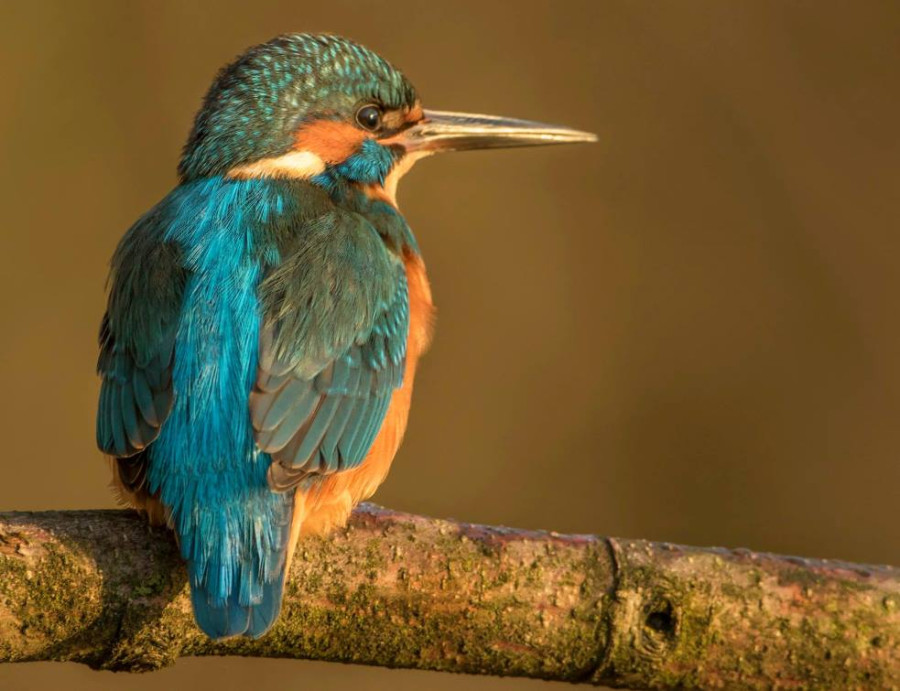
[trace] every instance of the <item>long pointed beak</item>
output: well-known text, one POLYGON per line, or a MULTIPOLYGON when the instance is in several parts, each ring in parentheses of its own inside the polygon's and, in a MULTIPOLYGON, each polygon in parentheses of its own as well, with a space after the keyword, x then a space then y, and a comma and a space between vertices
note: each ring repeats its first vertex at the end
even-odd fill
POLYGON ((398 138, 408 152, 432 152, 545 145, 586 142, 596 142, 598 138, 594 134, 565 127, 523 120, 487 115, 424 110, 424 119, 400 134, 398 138))

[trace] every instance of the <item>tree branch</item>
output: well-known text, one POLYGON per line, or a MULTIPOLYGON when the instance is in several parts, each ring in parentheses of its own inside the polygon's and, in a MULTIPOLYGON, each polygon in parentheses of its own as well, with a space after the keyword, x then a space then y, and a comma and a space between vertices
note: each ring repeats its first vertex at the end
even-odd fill
POLYGON ((234 655, 301 658, 457 672, 518 676, 639 688, 705 687, 768 688, 774 686, 883 687, 900 685, 900 569, 760 554, 743 550, 703 549, 642 541, 521 531, 436 520, 364 505, 356 511, 348 528, 328 539, 307 539, 300 545, 288 585, 282 617, 271 633, 257 641, 238 639, 213 644, 195 628, 186 591, 186 577, 168 530, 152 529, 129 511, 0 513, 0 661, 71 660, 100 668, 133 671, 158 669, 185 655, 234 655))

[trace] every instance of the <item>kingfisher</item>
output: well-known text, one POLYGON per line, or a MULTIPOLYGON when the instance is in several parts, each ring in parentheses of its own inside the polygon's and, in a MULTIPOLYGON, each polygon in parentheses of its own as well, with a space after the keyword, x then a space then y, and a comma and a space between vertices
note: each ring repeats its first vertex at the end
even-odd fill
POLYGON ((434 311, 429 283, 419 247, 395 200, 398 181, 418 159, 443 151, 594 141, 594 134, 524 120, 422 109, 416 90, 397 68, 360 44, 334 35, 289 34, 250 48, 218 73, 197 114, 178 167, 178 184, 126 231, 111 260, 108 302, 99 335, 97 443, 111 461, 113 483, 122 501, 172 529, 186 566, 196 624, 212 639, 263 636, 279 618, 285 581, 299 536, 324 534, 345 524, 354 505, 372 495, 385 478, 406 430, 416 366, 431 338, 434 311))

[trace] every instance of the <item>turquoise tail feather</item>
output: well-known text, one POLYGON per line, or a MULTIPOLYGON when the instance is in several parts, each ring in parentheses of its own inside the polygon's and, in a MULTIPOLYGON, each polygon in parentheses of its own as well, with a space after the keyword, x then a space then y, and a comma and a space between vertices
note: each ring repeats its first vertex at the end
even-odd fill
POLYGON ((262 511, 260 506, 251 505, 244 515, 242 531, 218 542, 219 549, 199 557, 184 549, 192 543, 202 551, 209 540, 182 542, 182 551, 186 558, 194 613, 197 624, 210 638, 219 639, 240 635, 257 638, 265 634, 277 620, 282 607, 283 592, 286 580, 286 564, 293 510, 293 492, 278 494, 266 492, 269 511, 262 511))
MULTIPOLYGON (((210 638, 221 639, 241 635, 253 638, 259 638, 269 631, 279 616, 282 604, 285 575, 283 570, 276 578, 268 582, 258 584, 261 594, 257 603, 242 605, 239 588, 233 589, 223 601, 205 583, 195 584, 191 577, 191 596, 194 614, 197 624, 210 638)), ((189 571, 193 571, 192 564, 188 563, 189 571)))

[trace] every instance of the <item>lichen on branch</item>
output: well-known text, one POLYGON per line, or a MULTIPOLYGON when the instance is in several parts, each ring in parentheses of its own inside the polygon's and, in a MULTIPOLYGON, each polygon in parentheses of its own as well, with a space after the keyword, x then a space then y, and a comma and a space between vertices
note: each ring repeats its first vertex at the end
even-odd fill
POLYGON ((637 688, 734 688, 884 686, 900 685, 900 569, 760 554, 742 550, 702 549, 643 541, 514 530, 424 518, 365 505, 356 510, 349 526, 328 539, 310 538, 302 541, 289 578, 282 617, 272 631, 260 640, 209 641, 193 624, 184 573, 169 531, 151 528, 129 511, 0 513, 0 661, 69 660, 104 669, 147 671, 164 667, 187 655, 236 655, 309 659, 479 674, 506 675, 637 688))

